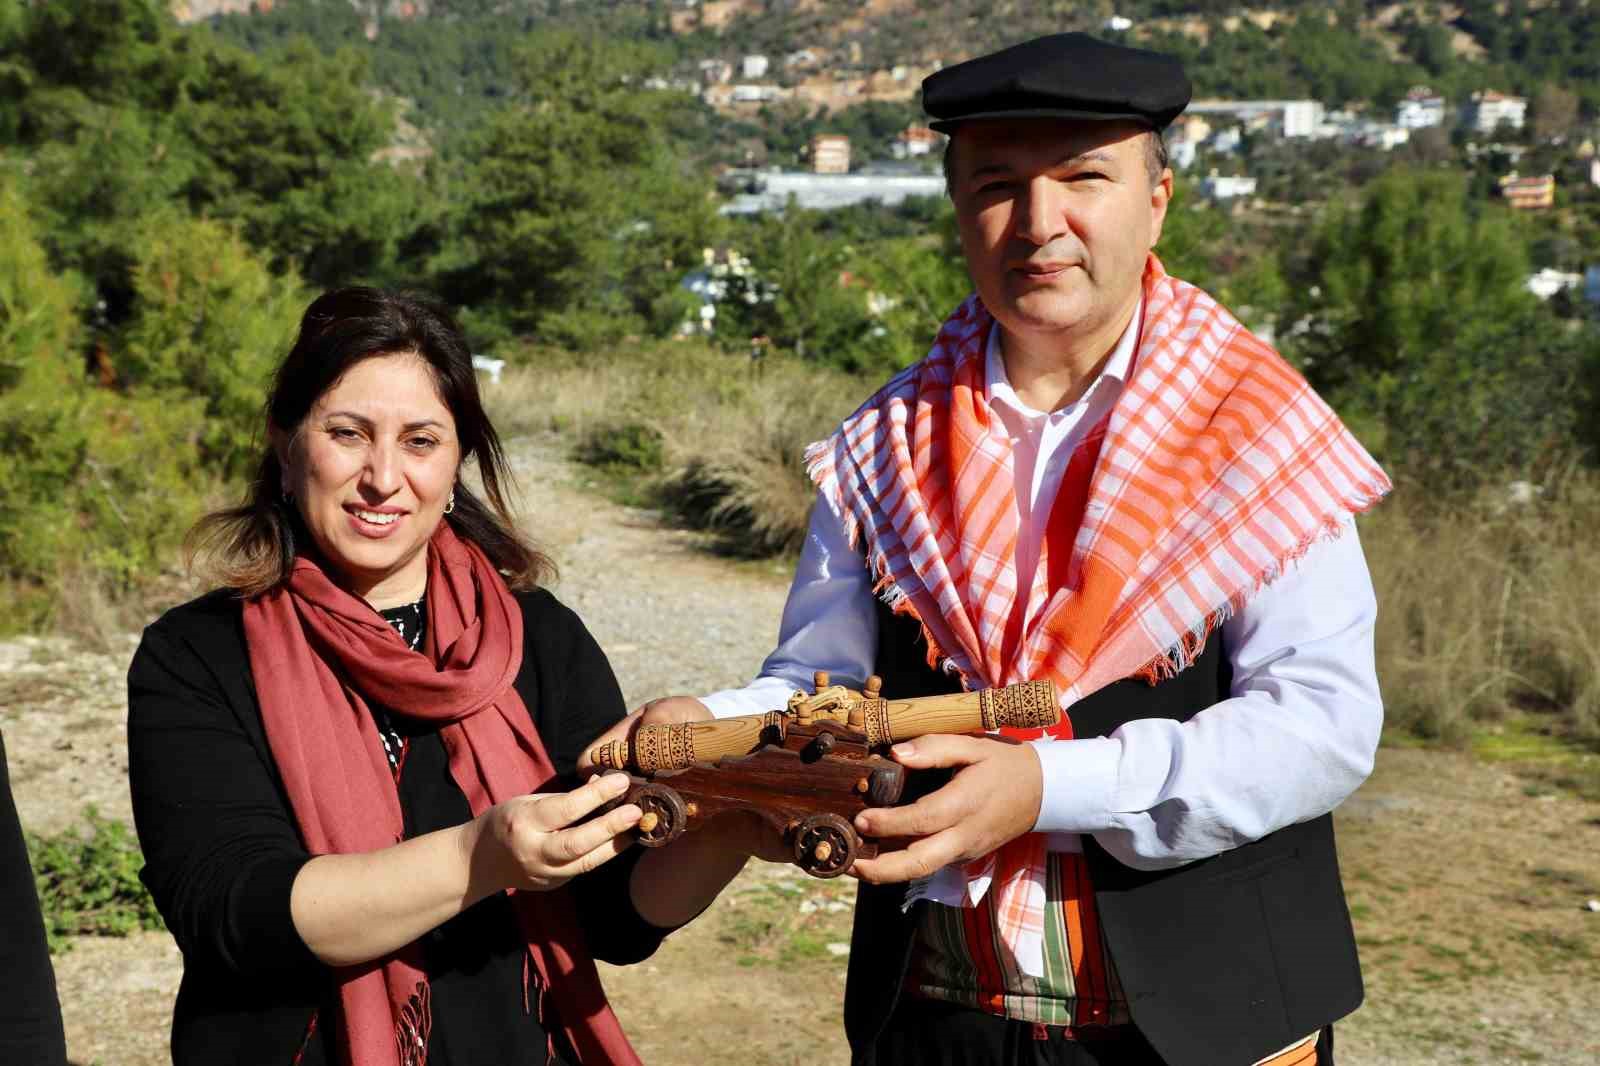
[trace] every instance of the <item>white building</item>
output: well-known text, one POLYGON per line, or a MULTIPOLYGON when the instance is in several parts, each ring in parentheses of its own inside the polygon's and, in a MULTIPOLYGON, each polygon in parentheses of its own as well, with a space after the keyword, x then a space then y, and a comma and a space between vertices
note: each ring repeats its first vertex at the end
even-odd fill
POLYGON ((759 172, 751 175, 746 191, 735 196, 719 210, 724 215, 748 214, 783 210, 792 196, 800 208, 829 210, 867 201, 877 201, 889 206, 896 205, 908 197, 942 197, 945 192, 944 178, 938 174, 919 175, 820 174, 793 172, 759 172))
POLYGON ((1255 195, 1258 182, 1256 178, 1243 176, 1228 176, 1212 173, 1200 182, 1200 192, 1210 200, 1219 201, 1255 195))
POLYGON ((1204 114, 1231 115, 1246 122, 1259 116, 1268 116, 1277 126, 1282 136, 1288 138, 1314 137, 1323 121, 1325 110, 1320 102, 1313 100, 1261 100, 1227 101, 1210 100, 1193 103, 1186 109, 1189 114, 1204 114))
POLYGON ((1592 185, 1600 186, 1600 156, 1590 161, 1589 175, 1589 179, 1592 185))
POLYGON ((1197 155, 1197 146, 1194 141, 1184 140, 1171 143, 1168 147, 1169 160, 1177 170, 1186 170, 1192 167, 1195 163, 1197 155))
POLYGON ((1397 106, 1394 119, 1395 125, 1407 130, 1413 130, 1442 125, 1444 118, 1445 102, 1443 97, 1429 93, 1425 90, 1413 90, 1397 106))
POLYGON ((759 103, 771 101, 781 98, 783 94, 778 87, 770 85, 738 84, 732 88, 731 98, 734 103, 759 103))
POLYGON ((1464 116, 1466 125, 1480 133, 1492 133, 1504 123, 1518 130, 1524 126, 1527 103, 1525 99, 1499 93, 1491 90, 1472 94, 1464 116))
POLYGON ((1224 154, 1230 154, 1238 150, 1242 142, 1242 133, 1238 127, 1229 127, 1229 128, 1217 131, 1212 137, 1209 143, 1211 150, 1224 154))
POLYGON ((1526 278, 1525 285, 1527 290, 1543 300, 1548 300, 1560 291, 1576 289, 1585 282, 1584 276, 1576 273, 1569 273, 1557 271, 1551 268, 1544 268, 1526 278))
POLYGON ((1112 15, 1103 22, 1102 29, 1112 32, 1125 32, 1131 29, 1133 25, 1133 21, 1125 17, 1117 15, 1112 15))
POLYGON ((751 80, 758 80, 765 77, 770 65, 768 57, 760 54, 751 54, 743 57, 741 64, 741 74, 744 79, 751 80))
POLYGON ((699 62, 702 81, 708 85, 724 84, 731 80, 733 69, 731 64, 724 60, 716 59, 706 59, 699 62))

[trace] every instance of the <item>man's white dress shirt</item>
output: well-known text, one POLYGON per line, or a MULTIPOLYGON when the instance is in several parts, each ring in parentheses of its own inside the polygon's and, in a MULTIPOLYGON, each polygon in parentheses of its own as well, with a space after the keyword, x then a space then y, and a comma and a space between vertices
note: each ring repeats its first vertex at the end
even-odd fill
MULTIPOLYGON (((1135 719, 1103 738, 1033 741, 1043 770, 1043 799, 1034 830, 1050 834, 1052 850, 1081 851, 1080 834, 1091 834, 1109 853, 1130 866, 1152 870, 1201 859, 1327 812, 1355 790, 1370 772, 1383 720, 1374 663, 1375 595, 1352 520, 1345 519, 1341 536, 1318 542, 1221 625, 1222 646, 1233 667, 1231 696, 1181 723, 1168 719, 1135 719)), ((794 689, 810 689, 814 670, 826 670, 838 682, 858 688, 874 667, 878 636, 872 577, 862 554, 849 546, 839 515, 819 496, 781 621, 779 642, 752 684, 702 697, 717 718, 780 708, 794 689)), ((1102 371, 1077 402, 1053 412, 1037 412, 1021 401, 1006 379, 998 329, 991 330, 986 366, 990 402, 1012 438, 1020 526, 1017 549, 1019 587, 1027 589, 1036 570, 1040 544, 1060 480, 1077 444, 1115 405, 1131 367, 1140 317, 1137 313, 1102 371)))

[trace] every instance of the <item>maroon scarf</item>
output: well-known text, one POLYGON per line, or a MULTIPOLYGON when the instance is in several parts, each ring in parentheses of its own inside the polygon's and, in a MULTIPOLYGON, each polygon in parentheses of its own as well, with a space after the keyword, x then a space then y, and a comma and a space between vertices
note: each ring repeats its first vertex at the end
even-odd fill
MULTIPOLYGON (((399 714, 439 722, 452 776, 476 816, 498 802, 539 791, 555 772, 514 684, 523 654, 523 620, 519 605, 483 551, 441 523, 427 548, 429 617, 424 647, 414 652, 369 604, 336 586, 313 560, 298 557, 286 586, 245 602, 244 627, 266 735, 307 848, 314 854, 372 852, 403 840, 402 807, 368 703, 399 714)), ((578 927, 572 899, 565 888, 549 892, 511 892, 528 951, 541 997, 549 989, 562 1028, 583 1063, 638 1063, 609 1006, 578 927)), ((353 1066, 407 1066, 425 1061, 430 1020, 427 978, 415 944, 367 964, 337 969, 343 1056, 353 1066)))

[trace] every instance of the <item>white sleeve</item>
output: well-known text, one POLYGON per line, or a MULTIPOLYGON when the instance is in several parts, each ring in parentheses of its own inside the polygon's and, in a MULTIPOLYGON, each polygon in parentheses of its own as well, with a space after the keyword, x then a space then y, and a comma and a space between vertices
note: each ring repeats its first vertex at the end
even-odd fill
POLYGON ((1353 522, 1348 522, 1340 537, 1313 545, 1302 560, 1261 591, 1222 627, 1223 647, 1233 667, 1231 696, 1181 723, 1166 719, 1135 720, 1103 738, 1035 743, 1044 772, 1044 794, 1037 831, 1090 834, 1117 859, 1138 869, 1164 868, 1207 857, 1328 812, 1353 792, 1371 771, 1383 718, 1372 645, 1377 602, 1353 522))
POLYGON ((813 508, 804 548, 788 596, 781 621, 778 646, 765 660, 758 677, 745 687, 720 691, 700 698, 717 718, 781 709, 793 691, 810 691, 815 670, 827 670, 835 682, 859 689, 872 671, 877 649, 878 627, 872 580, 863 556, 849 545, 841 520, 820 494, 813 508))

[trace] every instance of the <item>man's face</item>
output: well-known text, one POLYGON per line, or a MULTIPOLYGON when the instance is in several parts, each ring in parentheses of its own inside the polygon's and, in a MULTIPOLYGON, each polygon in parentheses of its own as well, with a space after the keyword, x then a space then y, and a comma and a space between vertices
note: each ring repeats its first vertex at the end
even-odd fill
POLYGON ((1158 239, 1172 190, 1170 170, 1153 182, 1148 171, 1145 129, 1133 123, 1031 119, 974 121, 957 128, 951 147, 955 152, 950 185, 966 261, 979 296, 1009 333, 1024 339, 1069 344, 1119 326, 1137 302, 1146 255, 1158 239))

